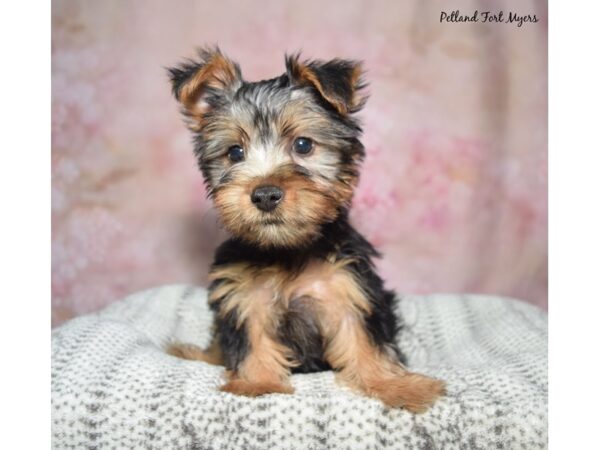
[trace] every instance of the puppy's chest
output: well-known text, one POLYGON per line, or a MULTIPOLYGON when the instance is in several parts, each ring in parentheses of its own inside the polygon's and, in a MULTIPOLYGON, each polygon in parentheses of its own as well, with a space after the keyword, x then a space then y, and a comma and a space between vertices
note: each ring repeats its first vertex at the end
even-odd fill
POLYGON ((210 278, 217 282, 216 287, 211 294, 211 300, 226 298, 228 303, 238 297, 240 303, 267 303, 271 306, 286 309, 295 300, 302 298, 323 299, 331 295, 332 284, 344 273, 343 264, 321 260, 312 260, 300 270, 287 269, 281 265, 257 266, 243 262, 219 266, 211 272, 210 278), (243 298, 248 298, 244 302, 243 298))
POLYGON ((228 312, 235 308, 239 316, 246 318, 251 315, 258 315, 282 313, 289 311, 307 314, 316 308, 325 309, 347 306, 351 308, 368 309, 369 307, 362 288, 350 268, 351 260, 336 260, 332 258, 311 260, 300 270, 289 270, 279 265, 256 267, 248 263, 240 263, 218 266, 211 272, 210 276, 216 283, 210 295, 211 302, 222 302, 220 310, 228 312))

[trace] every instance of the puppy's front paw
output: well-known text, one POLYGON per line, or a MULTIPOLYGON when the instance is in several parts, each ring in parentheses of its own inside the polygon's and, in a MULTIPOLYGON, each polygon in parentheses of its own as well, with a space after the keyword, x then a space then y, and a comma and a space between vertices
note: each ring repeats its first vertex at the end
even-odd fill
POLYGON ((380 385, 373 389, 373 394, 383 401, 387 406, 394 407, 402 407, 414 413, 423 413, 441 396, 446 395, 445 382, 416 373, 405 373, 407 374, 383 381, 380 385))
POLYGON ((242 379, 234 379, 229 381, 219 389, 221 390, 219 391, 232 393, 237 395, 241 395, 250 397, 254 397, 272 393, 290 394, 294 393, 294 389, 289 385, 276 382, 252 382, 242 379))

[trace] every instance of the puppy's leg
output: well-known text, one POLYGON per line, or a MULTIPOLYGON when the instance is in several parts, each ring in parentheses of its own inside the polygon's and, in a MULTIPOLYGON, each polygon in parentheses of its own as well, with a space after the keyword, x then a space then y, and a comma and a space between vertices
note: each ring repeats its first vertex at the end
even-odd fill
MULTIPOLYGON (((228 329, 221 332, 224 337, 244 333, 246 351, 228 365, 231 369, 227 374, 228 381, 220 390, 246 396, 257 396, 270 393, 294 393, 289 380, 291 361, 291 351, 277 339, 277 331, 281 315, 281 309, 278 305, 272 288, 264 286, 269 284, 264 280, 249 276, 242 272, 243 276, 237 278, 245 280, 243 284, 224 281, 212 293, 219 303, 217 314, 222 318, 222 326, 229 322, 228 329), (225 319, 235 317, 234 323, 225 319)), ((228 348, 223 344, 223 353, 227 354, 228 348)))
POLYGON ((221 391, 248 396, 257 396, 270 393, 283 393, 290 394, 294 391, 289 381, 290 367, 286 354, 288 350, 261 330, 251 326, 249 332, 250 349, 247 355, 238 368, 228 373, 228 382, 221 387, 221 391))
POLYGON ((337 332, 330 328, 327 336, 328 342, 325 353, 325 357, 332 367, 339 370, 338 378, 352 387, 361 391, 370 396, 377 397, 390 407, 403 407, 413 412, 424 412, 438 397, 444 393, 444 383, 420 374, 410 372, 396 360, 393 354, 373 345, 360 318, 347 315, 336 323, 337 332))
POLYGON ((274 328, 272 323, 265 315, 256 311, 245 320, 245 326, 249 347, 248 352, 239 366, 227 374, 228 381, 220 390, 246 396, 257 396, 270 393, 294 393, 289 381, 290 368, 289 349, 277 341, 273 332, 274 328))
POLYGON ((339 273, 330 280, 328 297, 317 302, 320 312, 321 327, 326 341, 325 358, 332 367, 338 370, 338 379, 370 396, 378 398, 391 407, 403 407, 412 412, 424 412, 440 396, 445 392, 444 382, 419 374, 410 372, 400 363, 392 350, 375 344, 365 327, 364 318, 369 312, 369 302, 361 288, 351 275, 339 273))

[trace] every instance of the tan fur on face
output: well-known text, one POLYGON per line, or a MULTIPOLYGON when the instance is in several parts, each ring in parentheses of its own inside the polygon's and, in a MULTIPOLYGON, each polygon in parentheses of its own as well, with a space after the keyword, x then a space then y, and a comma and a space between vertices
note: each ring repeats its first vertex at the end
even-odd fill
MULTIPOLYGON (((326 131, 333 126, 326 116, 311 110, 310 104, 301 98, 297 101, 291 103, 284 108, 277 122, 278 129, 281 135, 294 137, 301 136, 314 137, 317 141, 315 153, 305 158, 298 156, 297 161, 302 165, 312 170, 317 178, 322 177, 324 192, 331 192, 335 195, 340 206, 349 207, 353 192, 358 182, 357 172, 353 174, 347 173, 339 173, 338 163, 327 169, 335 169, 335 176, 326 176, 323 172, 318 170, 318 166, 323 160, 329 146, 333 148, 340 145, 338 141, 330 137, 326 131)), ((360 156, 356 155, 352 162, 357 166, 360 162, 360 156)))
POLYGON ((326 185, 294 173, 290 168, 285 168, 268 177, 238 178, 215 191, 214 196, 214 203, 226 228, 234 235, 264 247, 274 246, 293 247, 313 240, 318 234, 322 223, 334 220, 338 213, 337 207, 342 200, 342 196, 351 196, 351 189, 340 187, 337 191, 326 185), (284 198, 275 210, 267 215, 255 207, 251 200, 251 193, 257 186, 274 184, 284 190, 284 198))

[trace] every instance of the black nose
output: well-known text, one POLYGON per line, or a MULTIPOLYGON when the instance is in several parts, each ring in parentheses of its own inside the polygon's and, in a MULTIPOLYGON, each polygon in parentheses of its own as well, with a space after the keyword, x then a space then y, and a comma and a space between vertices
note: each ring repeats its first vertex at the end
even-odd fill
POLYGON ((275 186, 270 185, 266 186, 259 186, 252 192, 251 196, 251 200, 254 205, 261 210, 266 212, 274 210, 278 204, 283 198, 284 193, 281 189, 275 186))

